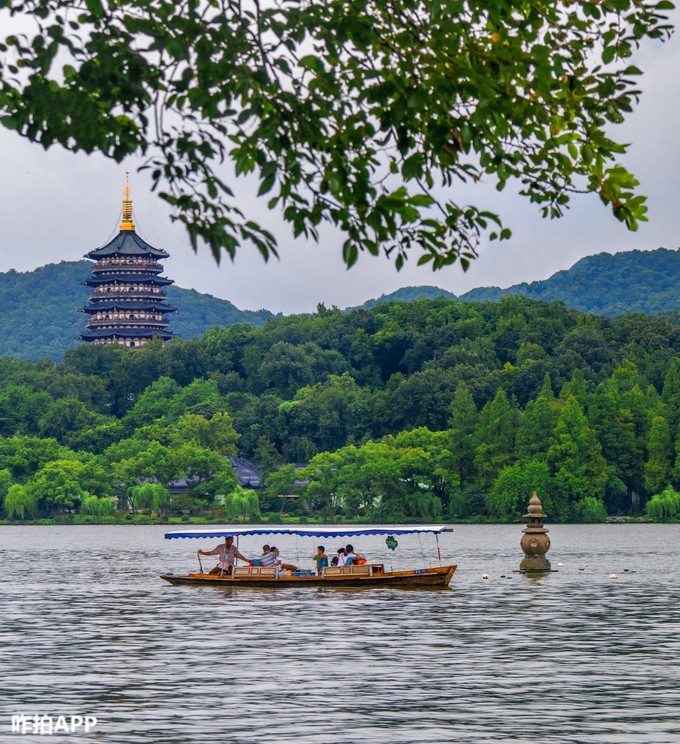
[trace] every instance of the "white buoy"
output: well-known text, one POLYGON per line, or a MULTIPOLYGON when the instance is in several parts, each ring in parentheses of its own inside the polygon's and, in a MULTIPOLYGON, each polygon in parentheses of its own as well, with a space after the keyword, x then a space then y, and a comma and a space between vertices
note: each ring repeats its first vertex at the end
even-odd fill
POLYGON ((562 567, 564 564, 562 562, 558 562, 557 565, 558 567, 562 567))
POLYGON ((611 573, 609 576, 610 579, 618 579, 618 574, 614 573, 611 573))

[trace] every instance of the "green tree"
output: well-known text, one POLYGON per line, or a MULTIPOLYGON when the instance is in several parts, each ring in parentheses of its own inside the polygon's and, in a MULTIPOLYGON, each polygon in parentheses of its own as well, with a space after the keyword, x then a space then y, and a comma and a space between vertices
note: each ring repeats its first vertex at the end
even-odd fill
POLYGON ((29 36, 6 35, 0 53, 0 119, 4 125, 46 148, 56 143, 75 151, 100 152, 119 161, 132 154, 146 158, 155 187, 187 229, 193 246, 206 241, 217 258, 223 250, 233 257, 240 244, 253 243, 265 258, 275 252, 275 238, 236 206, 234 193, 221 176, 225 158, 238 174, 254 173, 270 208, 279 210, 296 234, 317 237, 320 223, 329 222, 344 232, 343 260, 351 266, 363 250, 376 254, 382 249, 401 267, 412 248, 420 249, 420 262, 440 267, 461 258, 464 266, 474 257, 480 232, 507 238, 496 216, 453 196, 452 183, 475 184, 483 175, 492 178, 500 189, 513 180, 546 217, 561 216, 574 189, 595 192, 633 230, 645 215, 644 198, 633 193, 637 182, 615 159, 627 149, 609 137, 610 124, 620 122, 636 100, 638 70, 629 59, 643 39, 668 36, 667 3, 626 0, 609 5, 583 0, 569 4, 548 0, 522 6, 510 1, 489 4, 328 0, 289 5, 210 4, 95 0, 67 15, 62 0, 14 0, 8 7, 21 27, 34 29, 29 36))
POLYGON ((82 402, 74 398, 65 398, 53 402, 38 423, 41 436, 55 439, 67 445, 71 444, 70 437, 75 436, 83 429, 96 426, 103 423, 104 419, 102 415, 89 410, 82 402))
POLYGON ((599 499, 594 496, 585 496, 578 501, 574 506, 574 513, 575 517, 579 522, 588 523, 605 523, 607 516, 607 512, 604 503, 599 499))
POLYGON ((87 465, 76 460, 55 460, 45 464, 43 468, 36 473, 28 486, 43 511, 48 511, 56 508, 60 513, 77 508, 84 497, 88 495, 89 475, 87 465))
POLYGON ((474 437, 476 443, 474 458, 474 462, 481 486, 486 489, 490 489, 501 470, 512 462, 515 456, 515 439, 518 419, 517 412, 510 404, 504 391, 499 389, 494 399, 485 405, 482 409, 474 437))
POLYGON ((4 498, 10 486, 14 484, 14 480, 11 473, 9 469, 5 468, 0 471, 0 501, 4 498))
POLYGON ((660 521, 680 517, 680 494, 669 486, 659 494, 654 495, 647 503, 645 507, 646 515, 660 521))
POLYGON ((168 489, 163 484, 156 482, 147 482, 130 488, 130 500, 134 510, 145 510, 156 513, 160 512, 163 517, 170 500, 168 489))
POLYGON ((93 516, 96 522, 98 518, 112 515, 115 510, 115 500, 109 497, 101 497, 91 494, 85 494, 79 509, 79 514, 93 516))
POLYGON ((570 396, 563 405, 553 438, 553 442, 547 453, 547 460, 554 478, 556 492, 555 507, 556 517, 561 520, 573 519, 578 516, 575 510, 575 504, 584 498, 592 496, 602 500, 607 480, 606 463, 601 453, 601 447, 580 406, 575 397, 570 396))
POLYGON ((38 437, 18 437, 4 438, 0 437, 0 468, 9 470, 16 481, 23 482, 33 475, 50 461, 67 459, 72 458, 76 459, 76 453, 60 445, 53 439, 42 439, 38 437))
MULTIPOLYGON (((588 419, 595 431, 602 448, 602 453, 609 465, 614 468, 617 476, 626 486, 628 494, 638 494, 642 486, 645 437, 644 432, 637 431, 635 412, 627 405, 628 401, 633 402, 632 391, 622 393, 619 387, 619 381, 614 374, 609 380, 600 384, 595 394, 591 396, 588 408, 588 419)), ((631 498, 621 502, 607 503, 608 508, 615 513, 630 510, 631 498)), ((640 394, 640 389, 636 386, 635 391, 640 394)))
POLYGON ((669 424, 666 418, 660 414, 653 417, 648 439, 647 448, 648 456, 644 468, 644 483, 646 491, 651 494, 659 493, 665 486, 670 485, 675 454, 669 424))
POLYGON ((457 474, 460 487, 463 488, 468 485, 474 474, 473 466, 475 445, 473 436, 479 420, 479 414, 468 386, 464 383, 459 383, 450 406, 451 451, 454 458, 452 465, 457 474))
POLYGON ((224 510, 225 516, 231 519, 242 519, 251 516, 260 516, 259 498, 257 492, 251 489, 243 489, 239 484, 232 491, 221 498, 221 505, 224 510))
POLYGON ((234 428, 232 420, 228 413, 218 412, 209 419, 196 414, 189 413, 182 416, 173 428, 172 435, 172 444, 178 444, 191 442, 205 449, 209 449, 222 455, 236 455, 239 436, 234 428))
POLYGON ((418 484, 426 483, 432 494, 438 498, 444 509, 448 509, 452 497, 460 488, 458 455, 454 451, 451 431, 440 431, 434 432, 424 427, 401 432, 393 439, 395 448, 408 448, 419 456, 422 452, 426 453, 428 460, 425 473, 419 472, 420 463, 416 463, 415 476, 418 484))
POLYGON ((27 512, 34 520, 38 511, 37 498, 32 489, 23 485, 17 484, 13 484, 8 488, 3 500, 3 504, 6 515, 10 519, 17 517, 23 521, 27 512))
POLYGON ((487 499, 487 507, 490 514, 496 518, 504 521, 519 520, 525 512, 532 494, 535 490, 539 494, 545 512, 549 514, 552 507, 554 484, 551 477, 548 465, 542 461, 533 460, 504 467, 495 481, 487 499))
POLYGON ((210 449, 198 446, 193 443, 185 443, 173 452, 177 467, 177 472, 181 471, 189 478, 198 478, 199 482, 206 479, 220 471, 224 466, 224 461, 221 455, 210 449))
POLYGON ((182 464, 171 450, 155 441, 146 443, 137 453, 114 464, 114 471, 118 479, 129 488, 143 481, 149 480, 157 482, 163 485, 167 485, 184 474, 182 464))
POLYGON ((272 511, 278 504, 282 512, 285 507, 285 499, 281 499, 284 495, 293 493, 295 481, 298 479, 297 470, 294 464, 287 464, 273 470, 268 474, 263 494, 266 499, 266 503, 272 511))
POLYGON ((0 434, 7 436, 20 435, 36 436, 39 432, 39 422, 45 411, 54 401, 47 392, 36 392, 26 385, 8 385, 0 394, 0 434))
POLYGON ((127 415, 125 419, 126 424, 132 429, 163 419, 166 415, 171 401, 180 389, 177 383, 167 376, 161 376, 142 393, 132 409, 127 415))
POLYGON ((340 505, 338 495, 342 478, 341 469, 344 463, 343 455, 336 452, 320 452, 314 456, 306 467, 299 474, 300 480, 307 483, 304 489, 305 499, 314 509, 320 510, 332 517, 338 512, 340 505))
POLYGON ((671 362, 664 378, 661 400, 665 408, 664 413, 669 423, 671 436, 674 440, 677 436, 680 425, 680 360, 676 357, 671 362))
POLYGON ((520 417, 517 433, 517 451, 518 457, 524 460, 530 460, 538 456, 545 456, 552 440, 553 433, 559 416, 560 405, 556 402, 553 394, 549 376, 546 375, 541 392, 535 400, 528 402, 524 411, 520 417))
POLYGON ((201 500, 207 504, 213 501, 218 505, 222 503, 224 496, 234 490, 238 484, 238 480, 236 475, 236 471, 228 461, 223 461, 221 467, 209 478, 196 485, 192 485, 190 491, 191 497, 201 500))

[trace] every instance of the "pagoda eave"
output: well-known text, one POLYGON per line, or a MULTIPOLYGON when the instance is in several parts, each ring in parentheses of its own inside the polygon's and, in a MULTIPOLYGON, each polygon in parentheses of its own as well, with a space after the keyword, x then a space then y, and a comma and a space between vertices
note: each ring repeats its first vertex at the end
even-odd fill
POLYGON ((178 312, 178 309, 172 306, 151 302, 140 301, 136 302, 114 302, 108 301, 104 302, 100 301, 83 308, 79 311, 91 314, 110 311, 140 311, 166 313, 171 313, 178 312))
POLYGON ((95 260, 103 257, 130 256, 145 256, 159 258, 168 258, 170 254, 163 250, 155 248, 142 239, 134 230, 121 230, 115 238, 107 244, 86 254, 85 257, 95 260))
POLYGON ((154 337, 158 337, 165 341, 177 337, 177 335, 166 330, 146 329, 131 328, 129 329, 119 327, 115 329, 104 329, 96 331, 87 331, 82 333, 78 338, 85 341, 90 341, 104 339, 120 340, 127 339, 150 339, 154 337))

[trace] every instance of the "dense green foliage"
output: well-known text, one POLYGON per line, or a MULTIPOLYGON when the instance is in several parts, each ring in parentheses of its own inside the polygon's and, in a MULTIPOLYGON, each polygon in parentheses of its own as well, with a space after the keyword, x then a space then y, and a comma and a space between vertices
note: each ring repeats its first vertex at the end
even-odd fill
MULTIPOLYGON (((89 290, 80 283, 91 274, 92 264, 89 260, 46 265, 31 272, 17 272, 13 270, 0 274, 0 349, 3 355, 36 360, 43 358, 61 359, 66 350, 75 346, 77 336, 85 329, 86 317, 77 311, 87 304, 89 290)), ((251 323, 259 326, 272 314, 267 311, 240 311, 230 302, 191 290, 171 286, 168 290, 168 303, 182 310, 170 316, 170 330, 185 338, 200 335, 214 325, 224 326, 234 323, 251 323)))
POLYGON ((254 221, 224 179, 226 159, 237 175, 253 173, 260 183, 258 194, 290 224, 295 235, 318 236, 319 225, 326 221, 344 233, 343 257, 350 267, 361 251, 387 254, 399 269, 410 255, 438 269, 459 259, 465 266, 475 255, 480 236, 509 237, 498 216, 470 203, 476 182, 487 177, 501 191, 509 180, 548 217, 560 217, 575 191, 595 193, 632 230, 645 216, 644 198, 636 194, 637 181, 617 161, 627 148, 612 139, 612 125, 622 122, 637 100, 640 70, 630 62, 642 41, 669 36, 669 0, 551 0, 476 2, 472 0, 326 0, 220 3, 191 0, 4 0, 0 5, 18 22, 0 37, 0 123, 47 148, 56 143, 73 151, 100 152, 119 161, 130 155, 145 159, 159 194, 184 224, 194 247, 204 240, 218 260, 224 251, 232 257, 241 245, 252 242, 266 258, 276 251, 276 238, 254 221))
MULTIPOLYGON (((68 352, 61 364, 0 359, 0 494, 8 514, 21 515, 79 509, 92 494, 102 499, 121 492, 132 507, 180 512, 208 506, 235 513, 278 510, 278 495, 295 489, 302 494, 294 509, 328 519, 337 516, 363 519, 518 518, 535 488, 552 519, 601 521, 608 514, 639 513, 668 487, 680 488, 680 328, 663 320, 634 315, 613 320, 519 297, 479 304, 440 299, 388 304, 346 313, 320 306, 316 314, 273 318, 260 328, 242 325, 211 329, 200 339, 155 342, 140 350, 84 345, 68 352), (266 486, 256 506, 251 494, 236 491, 233 470, 223 456, 238 452, 264 466, 266 486), (166 490, 179 476, 193 477, 194 487, 178 501, 166 490), (154 491, 137 490, 146 483, 160 484, 154 491), (291 465, 309 463, 302 473, 291 465)), ((109 505, 86 501, 90 511, 109 505)))

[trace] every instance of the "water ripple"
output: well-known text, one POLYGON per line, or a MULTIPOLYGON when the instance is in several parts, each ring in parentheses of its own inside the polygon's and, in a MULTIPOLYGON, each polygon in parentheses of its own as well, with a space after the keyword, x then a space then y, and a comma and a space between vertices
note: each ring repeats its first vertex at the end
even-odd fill
MULTIPOLYGON (((678 558, 679 526, 614 525, 591 527, 552 527, 551 560, 565 563, 559 570, 536 580, 514 573, 520 560, 518 527, 461 527, 441 541, 444 560, 460 563, 450 590, 348 589, 231 589, 167 586, 157 578, 164 570, 193 570, 195 544, 187 541, 164 543, 158 527, 0 528, 0 742, 31 740, 10 732, 11 714, 95 714, 100 722, 89 736, 70 735, 61 740, 129 744, 167 741, 202 744, 216 738, 229 744, 275 743, 434 742, 555 742, 669 744, 680 742, 680 640, 678 558)), ((404 538, 395 556, 382 543, 360 547, 395 568, 421 560, 419 545, 410 559, 404 538)), ((284 554, 299 563, 312 563, 309 545, 279 539, 284 554)))

